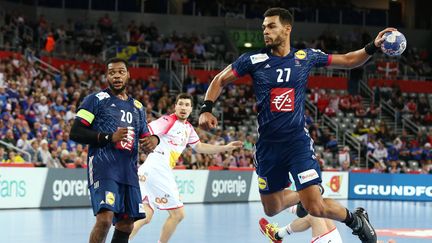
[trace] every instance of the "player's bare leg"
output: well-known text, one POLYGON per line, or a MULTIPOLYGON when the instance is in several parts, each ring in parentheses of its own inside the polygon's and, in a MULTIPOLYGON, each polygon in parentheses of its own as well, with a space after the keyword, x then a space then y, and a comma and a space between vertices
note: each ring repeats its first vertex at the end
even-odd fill
POLYGON ((96 216, 96 222, 94 226, 90 235, 89 243, 101 243, 105 242, 108 233, 112 223, 112 221, 114 214, 112 211, 105 211, 107 210, 99 212, 96 216))
POLYGON ((166 221, 162 229, 161 235, 160 238, 160 243, 167 243, 170 238, 174 232, 178 224, 181 222, 185 215, 183 206, 181 208, 170 210, 168 210, 169 214, 169 216, 166 221))
POLYGON ((332 199, 322 199, 321 192, 318 185, 314 185, 303 189, 298 192, 301 201, 305 209, 313 216, 318 217, 322 217, 332 219, 339 221, 345 220, 346 216, 346 209, 334 200, 332 199))
POLYGON ((146 217, 143 219, 138 220, 134 222, 134 226, 132 231, 129 237, 130 240, 134 238, 134 237, 140 229, 143 226, 149 223, 150 223, 151 220, 154 213, 153 209, 147 204, 145 202, 143 205, 146 217))
POLYGON ((280 212, 292 206, 297 204, 300 200, 299 195, 298 193, 288 189, 284 190, 269 194, 261 194, 261 200, 264 210, 265 214, 270 217, 277 215, 280 212))
POLYGON ((377 243, 377 237, 375 231, 369 222, 368 216, 366 212, 363 208, 357 208, 353 214, 347 209, 342 206, 334 200, 329 198, 323 199, 321 195, 319 185, 313 185, 303 189, 299 191, 300 200, 307 211, 313 216, 318 217, 322 217, 336 220, 344 223, 353 230, 353 234, 358 235, 360 239, 363 243, 377 243))

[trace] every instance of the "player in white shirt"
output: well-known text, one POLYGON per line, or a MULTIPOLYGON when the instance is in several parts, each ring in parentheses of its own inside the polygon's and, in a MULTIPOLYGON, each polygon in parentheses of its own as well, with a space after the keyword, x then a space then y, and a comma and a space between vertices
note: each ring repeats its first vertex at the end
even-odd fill
POLYGON ((176 101, 174 114, 164 116, 152 122, 148 125, 151 134, 157 135, 160 139, 160 143, 153 152, 149 154, 143 165, 138 169, 138 173, 146 218, 135 222, 133 231, 130 235, 131 240, 143 225, 148 224, 151 220, 155 209, 163 210, 167 210, 169 215, 162 229, 159 242, 166 243, 175 231, 176 227, 184 217, 184 213, 183 204, 179 197, 179 193, 172 170, 181 154, 187 145, 191 146, 196 152, 201 153, 213 154, 221 152, 230 151, 242 147, 243 143, 239 141, 235 141, 225 145, 213 145, 200 142, 199 138, 193 127, 187 120, 192 110, 192 96, 183 93, 178 95, 176 101))
MULTIPOLYGON (((289 224, 283 227, 279 228, 275 225, 269 223, 266 219, 262 218, 259 223, 261 232, 268 237, 269 232, 271 234, 277 233, 279 239, 274 239, 277 237, 269 237, 270 241, 274 243, 282 243, 282 238, 286 238, 290 235, 296 232, 301 232, 305 231, 310 228, 312 229, 312 236, 311 243, 343 243, 339 232, 332 220, 324 218, 313 217, 309 214, 302 218, 298 218, 294 220, 289 224)), ((295 214, 297 205, 287 209, 287 211, 295 214)))

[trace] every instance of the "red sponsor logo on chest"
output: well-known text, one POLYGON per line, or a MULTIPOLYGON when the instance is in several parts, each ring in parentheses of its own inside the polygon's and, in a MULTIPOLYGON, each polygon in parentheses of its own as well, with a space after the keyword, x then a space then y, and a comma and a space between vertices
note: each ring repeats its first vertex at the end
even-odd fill
POLYGON ((293 88, 274 88, 271 90, 270 103, 271 111, 274 112, 293 112, 294 110, 295 93, 295 89, 293 88))

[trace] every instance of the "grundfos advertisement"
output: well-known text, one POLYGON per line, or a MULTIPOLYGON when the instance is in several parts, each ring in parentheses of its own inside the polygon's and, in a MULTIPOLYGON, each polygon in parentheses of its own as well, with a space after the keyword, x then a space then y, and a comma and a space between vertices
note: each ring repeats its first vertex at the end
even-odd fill
POLYGON ((351 173, 349 183, 349 199, 367 199, 390 200, 426 201, 432 201, 432 175, 414 174, 373 174, 351 173))

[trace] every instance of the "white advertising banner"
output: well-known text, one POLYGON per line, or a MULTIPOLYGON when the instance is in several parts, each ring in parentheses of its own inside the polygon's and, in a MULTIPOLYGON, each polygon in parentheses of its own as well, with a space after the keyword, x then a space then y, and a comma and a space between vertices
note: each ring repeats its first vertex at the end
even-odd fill
POLYGON ((207 170, 174 170, 175 180, 178 186, 179 191, 181 200, 185 203, 196 203, 204 201, 205 192, 207 184, 208 177, 209 171, 207 170))
POLYGON ((258 177, 256 173, 254 172, 252 172, 251 186, 248 200, 251 201, 260 201, 260 197, 258 183, 258 177))
POLYGON ((323 185, 325 191, 323 197, 331 198, 336 199, 347 199, 348 197, 349 176, 349 172, 323 172, 322 175, 322 187, 323 185))
POLYGON ((44 168, 10 168, 0 167, 0 208, 36 208, 40 207, 48 169, 44 168))

